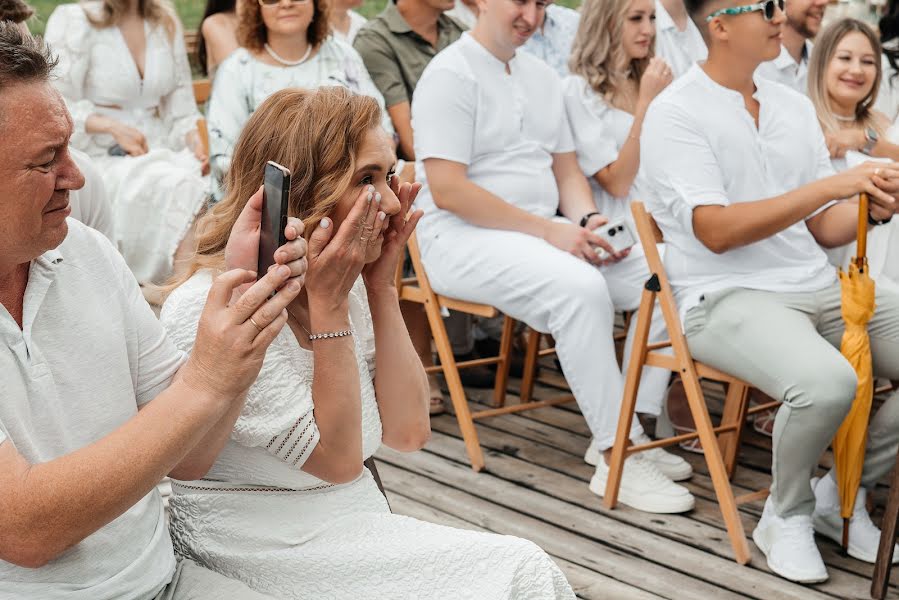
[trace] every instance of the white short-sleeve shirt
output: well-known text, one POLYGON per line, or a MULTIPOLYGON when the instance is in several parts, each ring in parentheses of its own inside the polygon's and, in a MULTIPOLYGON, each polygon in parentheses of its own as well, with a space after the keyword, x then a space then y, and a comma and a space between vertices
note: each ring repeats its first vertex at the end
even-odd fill
MULTIPOLYGON (((149 402, 169 385, 185 357, 171 342, 142 295, 137 283, 118 251, 101 234, 70 218, 68 235, 58 248, 47 252, 32 262, 24 298, 23 325, 21 329, 5 307, 0 304, 0 441, 12 444, 31 465, 46 462, 76 451, 104 437, 137 414, 138 407, 149 402)), ((175 568, 175 558, 167 529, 161 497, 155 488, 126 512, 43 567, 31 570, 0 560, 0 598, 39 598, 43 600, 99 600, 152 598, 170 580, 175 568)))
POLYGON ((707 48, 700 32, 691 18, 688 18, 685 30, 679 30, 673 20, 660 1, 656 0, 656 27, 655 54, 664 60, 670 67, 675 78, 685 73, 694 63, 706 60, 707 56, 707 48))
POLYGON ((692 222, 693 208, 706 205, 727 205, 771 198, 835 173, 813 107, 807 98, 782 85, 756 76, 756 98, 761 105, 758 129, 746 108, 742 95, 713 81, 699 66, 695 66, 658 96, 649 108, 641 135, 641 165, 653 194, 646 204, 663 232, 666 242, 665 266, 683 315, 704 293, 734 287, 780 292, 816 291, 835 283, 835 272, 803 220, 764 240, 715 255, 694 236, 692 222))
POLYGON ((467 33, 429 62, 417 86, 412 104, 412 122, 415 133, 416 177, 424 184, 416 202, 426 213, 418 227, 420 239, 424 240, 448 227, 465 223, 460 217, 435 206, 427 181, 423 161, 431 157, 467 164, 467 176, 474 183, 514 205, 533 214, 547 218, 555 216, 560 196, 552 169, 553 154, 575 151, 565 112, 560 79, 550 67, 532 55, 519 51, 509 63, 509 68, 467 33))
POLYGON ((563 81, 566 111, 575 143, 579 165, 589 181, 598 211, 607 217, 612 222, 622 219, 631 219, 629 200, 643 200, 648 191, 641 168, 638 173, 627 195, 622 198, 616 198, 605 190, 595 179, 595 174, 616 160, 630 133, 634 119, 633 115, 610 105, 592 89, 584 78, 578 75, 571 75, 563 81))
POLYGON ((781 46, 781 53, 776 59, 760 64, 756 71, 756 75, 785 85, 804 95, 808 95, 808 64, 813 48, 812 41, 806 40, 799 64, 794 60, 785 47, 781 46))

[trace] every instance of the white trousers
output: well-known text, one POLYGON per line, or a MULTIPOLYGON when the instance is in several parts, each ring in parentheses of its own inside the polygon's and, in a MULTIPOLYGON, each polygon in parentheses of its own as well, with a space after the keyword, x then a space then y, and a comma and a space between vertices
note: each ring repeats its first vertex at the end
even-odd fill
MULTIPOLYGON (((421 239, 422 257, 432 286, 438 293, 463 300, 487 304, 541 332, 552 334, 556 342, 557 354, 574 396, 600 448, 607 449, 613 445, 623 392, 624 378, 617 362, 613 337, 615 310, 635 310, 639 305, 642 289, 649 275, 642 248, 636 245, 628 258, 614 265, 599 268, 558 249, 541 239, 521 233, 463 225, 421 239)), ((645 368, 641 381, 637 407, 638 412, 659 413, 670 375, 668 371, 656 368, 645 368)), ((650 332, 650 343, 665 340, 667 336, 660 310, 656 306, 650 332)), ((626 370, 637 319, 633 318, 624 353, 626 370)), ((631 437, 643 432, 635 418, 631 437)))

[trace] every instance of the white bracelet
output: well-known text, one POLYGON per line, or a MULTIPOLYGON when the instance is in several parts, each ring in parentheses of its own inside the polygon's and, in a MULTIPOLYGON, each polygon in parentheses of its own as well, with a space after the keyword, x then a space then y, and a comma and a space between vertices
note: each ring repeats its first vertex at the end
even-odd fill
POLYGON ((310 334, 308 338, 311 341, 322 339, 326 339, 342 337, 354 335, 351 329, 339 331, 314 334, 310 334))

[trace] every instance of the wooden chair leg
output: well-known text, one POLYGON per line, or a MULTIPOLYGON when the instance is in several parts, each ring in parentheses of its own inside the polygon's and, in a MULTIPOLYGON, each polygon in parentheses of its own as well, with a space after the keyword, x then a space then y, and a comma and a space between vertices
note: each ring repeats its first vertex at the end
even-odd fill
POLYGON ((609 470, 603 502, 607 508, 612 509, 616 507, 626 455, 626 450, 630 443, 629 434, 635 413, 639 383, 646 357, 651 317, 655 299, 655 292, 644 288, 637 316, 637 324, 630 363, 627 371, 617 430, 610 459, 609 470))
POLYGON ((899 457, 897 457, 897 464, 894 468, 891 478, 889 495, 882 522, 882 531, 872 579, 871 596, 876 600, 881 600, 885 598, 889 582, 897 530, 897 524, 899 524, 899 457))
POLYGON ((736 560, 739 564, 747 564, 751 557, 748 544, 719 445, 718 445, 700 384, 694 368, 690 365, 681 374, 688 401, 713 485, 721 513, 725 523, 736 560))
POLYGON ((538 330, 529 329, 527 345, 524 361, 523 377, 521 381, 520 398, 521 403, 526 403, 531 401, 536 377, 537 365, 542 334, 538 330))
POLYGON ((510 364, 512 344, 515 326, 515 320, 508 316, 504 316, 500 347, 500 361, 497 366, 492 407, 500 407, 504 406, 505 402, 510 364))
POLYGON ((724 402, 724 407, 720 425, 734 425, 737 429, 727 432, 723 432, 718 435, 718 441, 729 479, 732 479, 736 468, 738 452, 741 436, 745 422, 749 399, 748 389, 745 385, 730 383, 728 387, 724 402))

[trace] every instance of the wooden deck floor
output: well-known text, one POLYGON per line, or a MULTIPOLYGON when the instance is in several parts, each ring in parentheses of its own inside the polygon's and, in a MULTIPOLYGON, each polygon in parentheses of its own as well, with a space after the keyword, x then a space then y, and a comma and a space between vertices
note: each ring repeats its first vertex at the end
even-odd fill
MULTIPOLYGON (((800 586, 783 580, 769 571, 763 557, 750 540, 753 556, 750 566, 735 563, 701 455, 684 454, 697 472, 686 485, 697 498, 696 509, 685 515, 652 515, 622 506, 611 512, 586 487, 593 470, 582 458, 589 442, 589 430, 574 404, 487 419, 477 426, 486 459, 486 469, 479 474, 470 470, 455 417, 449 414, 432 419, 433 437, 424 451, 403 455, 385 448, 377 455, 379 468, 393 511, 437 523, 519 536, 532 540, 548 552, 559 564, 580 598, 609 600, 690 599, 697 600, 751 598, 762 600, 868 598, 872 567, 841 554, 837 546, 824 539, 817 539, 830 573, 829 582, 813 586, 800 586)), ((767 487, 770 481, 770 440, 751 431, 744 438, 734 482, 736 495, 767 487)), ((764 504, 758 502, 741 506, 745 531, 750 534, 764 504)), ((899 598, 899 567, 893 573, 889 598, 899 598)), ((536 397, 547 397, 559 392, 544 384, 537 389, 536 397)), ((471 390, 471 402, 486 401, 487 393, 471 390)), ((560 382, 559 375, 543 368, 550 385, 560 382)), ((881 507, 886 496, 880 489, 874 498, 881 507)), ((831 456, 822 457, 822 467, 827 467, 831 456)))

